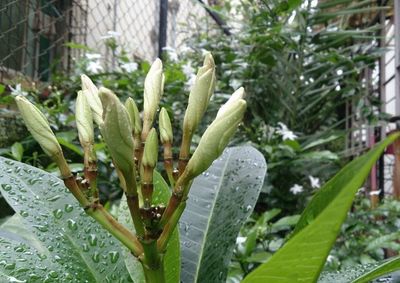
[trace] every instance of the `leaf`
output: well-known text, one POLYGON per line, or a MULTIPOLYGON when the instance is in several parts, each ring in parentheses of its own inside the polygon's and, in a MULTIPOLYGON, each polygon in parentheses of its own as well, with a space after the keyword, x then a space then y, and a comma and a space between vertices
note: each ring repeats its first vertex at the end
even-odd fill
POLYGON ((11 153, 14 159, 18 161, 21 161, 22 159, 24 150, 22 144, 18 142, 15 142, 11 147, 11 153))
MULTIPOLYGON (((60 179, 48 173, 28 165, 0 157, 0 191, 6 200, 19 216, 25 228, 37 238, 43 248, 43 254, 46 254, 51 262, 57 262, 57 270, 58 278, 54 281, 71 281, 70 276, 77 278, 83 282, 132 282, 125 267, 121 254, 121 245, 93 219, 86 215, 77 202, 65 187, 60 179)), ((18 280, 30 280, 24 274, 18 280)), ((13 271, 4 270, 6 275, 12 275, 13 271)), ((18 258, 9 258, 15 262, 18 258)), ((1 248, 8 244, 2 243, 1 248)), ((35 252, 31 255, 35 258, 35 252)), ((42 283, 44 278, 40 278, 42 283)))
MULTIPOLYGON (((165 278, 167 283, 180 283, 180 264, 181 266, 180 256, 179 233, 177 228, 173 234, 168 245, 167 251, 164 257, 164 262, 165 278)), ((155 171, 153 175, 154 190, 152 204, 157 205, 162 204, 166 205, 170 197, 171 193, 167 184, 161 175, 155 171)), ((139 261, 126 249, 124 249, 125 264, 131 276, 135 283, 139 283, 144 282, 144 275, 142 267, 139 261)), ((134 228, 129 209, 127 205, 125 195, 121 200, 119 211, 119 221, 128 228, 134 231, 134 228)))
POLYGON ((293 237, 265 263, 252 272, 242 282, 316 282, 327 257, 343 222, 351 205, 355 194, 368 175, 371 169, 386 147, 400 136, 400 132, 389 136, 386 139, 378 144, 371 150, 367 153, 351 162, 346 166, 335 176, 323 186, 319 192, 315 195, 303 213, 295 229, 295 233, 293 237))
POLYGON ((204 173, 195 179, 191 188, 187 205, 180 222, 182 262, 182 275, 181 280, 186 283, 195 282, 225 282, 228 271, 228 267, 239 230, 252 211, 261 189, 266 171, 266 164, 263 155, 251 146, 228 148, 219 159, 204 173))
POLYGON ((385 263, 364 274, 356 279, 356 280, 352 281, 352 283, 362 283, 369 282, 374 279, 383 275, 390 273, 394 271, 400 270, 400 257, 397 257, 385 263))
POLYGON ((388 245, 398 240, 400 236, 400 233, 398 232, 394 232, 396 233, 392 233, 385 235, 381 236, 370 241, 365 249, 365 251, 376 250, 374 249, 383 248, 388 248, 388 245))
POLYGON ((0 95, 4 93, 5 89, 5 85, 0 83, 0 95))

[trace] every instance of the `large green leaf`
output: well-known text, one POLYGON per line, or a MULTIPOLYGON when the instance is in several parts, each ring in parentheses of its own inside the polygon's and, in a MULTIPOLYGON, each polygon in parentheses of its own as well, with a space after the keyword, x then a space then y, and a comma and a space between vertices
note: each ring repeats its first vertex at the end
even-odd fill
POLYGON ((228 265, 233 252, 235 240, 242 225, 252 211, 261 189, 266 171, 266 164, 263 155, 251 146, 237 147, 227 149, 219 159, 204 173, 195 179, 191 188, 187 205, 180 222, 182 259, 182 281, 186 283, 195 282, 224 282, 226 278, 228 265))
MULTIPOLYGON (((176 229, 173 234, 167 247, 167 251, 164 257, 164 266, 166 281, 168 283, 180 283, 180 263, 181 265, 180 257, 179 234, 178 229, 176 229)), ((154 172, 153 178, 154 188, 153 198, 152 201, 154 205, 167 204, 171 194, 167 184, 163 178, 158 172, 154 172)), ((139 261, 126 249, 123 251, 126 266, 131 276, 135 283, 140 283, 145 282, 143 269, 139 261)), ((126 202, 126 198, 123 196, 119 209, 119 221, 128 228, 134 231, 134 228, 131 216, 126 202)))
MULTIPOLYGON (((39 252, 47 257, 52 262, 57 264, 53 275, 58 277, 52 281, 85 282, 131 282, 130 276, 125 267, 121 254, 121 245, 93 219, 86 215, 82 208, 65 187, 60 179, 55 176, 28 165, 0 157, 0 191, 10 205, 21 217, 21 222, 25 227, 40 243, 42 248, 39 252)), ((28 274, 17 274, 22 277, 16 277, 12 270, 4 269, 2 276, 12 276, 19 280, 30 280, 28 274)), ((19 265, 19 254, 10 253, 9 261, 19 265)), ((0 244, 2 250, 10 244, 9 240, 5 239, 0 244)), ((28 259, 26 268, 33 268, 40 273, 34 265, 30 265, 31 259, 28 259)), ((32 252, 32 257, 36 257, 37 252, 32 252)))
POLYGON ((400 257, 397 257, 391 260, 390 260, 368 272, 357 278, 356 280, 352 281, 352 283, 364 283, 369 282, 374 279, 383 275, 390 273, 394 271, 400 270, 400 257))
POLYGON ((351 162, 341 170, 338 174, 325 184, 312 200, 305 210, 297 226, 295 235, 275 254, 267 261, 246 277, 243 282, 316 282, 327 257, 342 224, 352 203, 355 194, 368 175, 373 165, 387 146, 400 136, 400 133, 397 133, 390 136, 385 140, 376 145, 372 150, 351 162))

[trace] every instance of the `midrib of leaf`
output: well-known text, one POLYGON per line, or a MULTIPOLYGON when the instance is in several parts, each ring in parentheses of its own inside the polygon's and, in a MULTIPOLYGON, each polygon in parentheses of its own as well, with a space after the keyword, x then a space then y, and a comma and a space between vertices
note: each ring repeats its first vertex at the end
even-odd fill
MULTIPOLYGON (((199 261, 196 267, 196 273, 194 279, 196 280, 193 282, 197 282, 198 274, 199 274, 199 270, 202 265, 202 258, 205 244, 207 239, 206 239, 210 225, 210 224, 213 214, 212 212, 214 211, 215 205, 219 195, 222 190, 218 190, 218 192, 215 197, 215 201, 214 201, 210 211, 210 217, 208 217, 205 233, 204 234, 205 236, 201 245, 201 247, 199 257, 199 261)), ((221 171, 221 177, 219 183, 218 181, 218 186, 219 188, 222 184, 223 178, 225 175, 226 168, 227 168, 229 163, 228 161, 230 158, 231 154, 230 150, 225 163, 221 171)))
MULTIPOLYGON (((74 253, 80 257, 86 265, 91 274, 93 279, 97 281, 95 282, 101 282, 97 280, 96 273, 92 270, 84 257, 78 252, 75 251, 78 250, 79 250, 79 246, 76 246, 74 242, 66 231, 68 230, 65 230, 63 234, 64 235, 65 235, 68 240, 72 245, 75 249, 74 253)), ((45 211, 50 215, 51 215, 51 211, 49 211, 45 204, 40 196, 35 193, 26 182, 25 180, 17 178, 17 179, 25 185, 34 196, 38 197, 44 205, 42 207, 47 210, 45 211)), ((59 224, 59 223, 58 219, 54 217, 53 220, 53 222, 59 224)), ((58 227, 62 227, 62 225, 61 225, 58 227)))

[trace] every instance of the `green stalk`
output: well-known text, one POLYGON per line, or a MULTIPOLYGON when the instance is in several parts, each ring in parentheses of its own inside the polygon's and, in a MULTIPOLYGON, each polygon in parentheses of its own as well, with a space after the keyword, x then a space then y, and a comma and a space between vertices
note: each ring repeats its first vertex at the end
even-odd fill
POLYGON ((165 283, 165 276, 163 262, 162 260, 159 268, 155 269, 151 269, 146 266, 143 263, 143 267, 145 278, 146 283, 165 283))
POLYGON ((182 201, 184 202, 181 202, 172 216, 164 227, 163 231, 160 236, 157 242, 157 247, 159 252, 163 253, 164 252, 171 237, 173 232, 174 231, 183 212, 186 206, 186 201, 182 201))

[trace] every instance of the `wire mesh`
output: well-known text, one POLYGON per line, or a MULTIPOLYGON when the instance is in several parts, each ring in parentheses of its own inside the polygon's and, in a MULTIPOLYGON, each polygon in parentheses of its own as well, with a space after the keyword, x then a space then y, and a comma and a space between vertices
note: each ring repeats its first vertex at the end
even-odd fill
MULTIPOLYGON (((160 24, 160 0, 110 0, 104 1, 98 0, 0 0, 0 80, 14 77, 18 75, 34 80, 47 81, 51 79, 52 70, 68 73, 73 67, 73 60, 80 57, 89 52, 98 54, 104 69, 108 70, 115 67, 115 60, 118 50, 113 50, 107 47, 108 40, 113 39, 119 45, 119 50, 124 49, 130 57, 152 61, 158 54, 159 34, 160 24), (90 49, 77 48, 85 46, 90 49)), ((186 38, 204 29, 204 25, 199 25, 200 19, 208 16, 203 7, 197 0, 169 0, 168 5, 167 30, 167 46, 177 49, 181 48, 186 38)))

